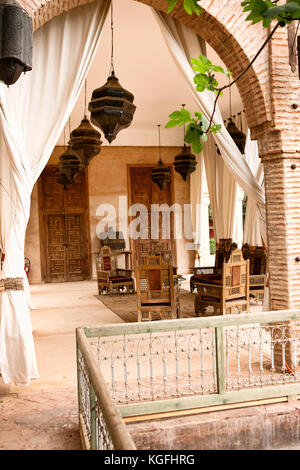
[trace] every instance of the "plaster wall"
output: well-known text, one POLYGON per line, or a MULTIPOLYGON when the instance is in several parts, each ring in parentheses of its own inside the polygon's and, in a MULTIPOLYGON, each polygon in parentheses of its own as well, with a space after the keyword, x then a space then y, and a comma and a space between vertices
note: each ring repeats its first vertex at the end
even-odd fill
MULTIPOLYGON (((92 160, 88 168, 89 211, 92 265, 92 273, 94 279, 96 274, 95 267, 95 255, 99 250, 99 240, 96 235, 96 228, 102 217, 97 215, 97 210, 101 204, 112 204, 116 210, 117 228, 121 215, 119 209, 119 196, 128 196, 128 165, 156 165, 158 158, 158 147, 113 147, 103 146, 99 155, 92 160)), ((32 264, 29 279, 31 283, 41 282, 41 263, 38 206, 38 196, 37 185, 35 185, 31 202, 31 214, 26 233, 25 255, 30 258, 32 264)), ((186 250, 186 245, 193 240, 182 239, 177 241, 177 259, 178 271, 183 274, 189 273, 194 261, 194 252, 186 250)), ((181 176, 173 172, 174 184, 173 202, 183 206, 190 203, 190 183, 182 180, 181 176)), ((165 163, 173 164, 174 156, 179 153, 180 147, 162 147, 162 158, 165 163)), ((48 164, 54 165, 58 163, 58 159, 64 148, 56 145, 48 164)), ((129 250, 129 239, 126 243, 129 250)))

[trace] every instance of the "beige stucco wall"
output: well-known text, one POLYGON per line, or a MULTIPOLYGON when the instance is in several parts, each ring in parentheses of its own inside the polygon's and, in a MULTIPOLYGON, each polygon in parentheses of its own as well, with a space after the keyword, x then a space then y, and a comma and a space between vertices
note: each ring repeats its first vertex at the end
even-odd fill
MULTIPOLYGON (((99 241, 96 235, 96 226, 102 218, 95 214, 100 204, 108 203, 116 206, 117 224, 119 220, 119 196, 128 196, 128 165, 145 164, 151 164, 155 165, 158 159, 158 147, 115 147, 103 146, 99 155, 92 160, 88 168, 89 205, 90 219, 90 231, 93 273, 95 278, 95 254, 99 249, 99 241)), ((25 255, 31 259, 32 266, 29 279, 31 283, 41 282, 41 265, 38 208, 38 193, 36 184, 32 196, 31 213, 26 236, 25 255)), ((187 240, 177 240, 177 259, 178 271, 183 274, 189 272, 194 258, 193 251, 186 251, 187 240)), ((189 181, 184 182, 180 176, 174 171, 174 202, 179 204, 183 207, 190 202, 190 188, 189 181)), ((162 158, 165 163, 173 163, 175 155, 179 153, 180 147, 163 147, 162 152, 162 158)), ((63 151, 63 147, 56 147, 50 159, 48 164, 57 164, 59 157, 63 151)), ((129 249, 129 241, 126 245, 129 249)))

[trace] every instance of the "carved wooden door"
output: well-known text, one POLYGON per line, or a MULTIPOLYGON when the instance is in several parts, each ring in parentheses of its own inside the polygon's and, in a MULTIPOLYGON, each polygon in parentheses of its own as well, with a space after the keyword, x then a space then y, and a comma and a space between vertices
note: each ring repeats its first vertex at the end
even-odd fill
POLYGON ((146 234, 141 234, 141 238, 132 241, 133 255, 133 265, 142 264, 145 257, 153 248, 155 242, 161 244, 165 250, 172 250, 173 258, 173 264, 176 264, 176 252, 174 240, 174 219, 172 213, 170 219, 170 236, 166 238, 164 235, 162 221, 162 212, 156 213, 153 209, 153 205, 156 204, 160 206, 166 203, 168 207, 172 205, 171 182, 162 190, 152 181, 151 177, 152 167, 130 167, 130 185, 131 205, 136 204, 143 204, 147 210, 148 224, 148 230, 146 234), (157 228, 151 231, 155 226, 154 216, 158 222, 157 228))
POLYGON ((42 256, 43 266, 43 277, 46 282, 54 282, 77 281, 83 280, 89 277, 88 249, 86 231, 86 191, 85 176, 84 172, 80 173, 76 178, 73 184, 69 186, 66 190, 56 182, 55 173, 55 167, 49 166, 44 171, 41 176, 39 196, 41 221, 42 256))

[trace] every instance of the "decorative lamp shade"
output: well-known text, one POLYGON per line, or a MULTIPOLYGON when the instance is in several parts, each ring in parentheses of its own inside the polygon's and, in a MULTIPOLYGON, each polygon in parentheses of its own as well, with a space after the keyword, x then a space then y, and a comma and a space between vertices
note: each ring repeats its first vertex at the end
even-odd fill
POLYGON ((196 156, 191 153, 191 147, 184 144, 184 146, 182 149, 181 153, 175 157, 174 165, 175 171, 179 173, 182 177, 184 181, 186 181, 188 176, 193 172, 196 170, 197 163, 196 160, 196 156))
POLYGON ((170 182, 171 176, 170 168, 165 166, 162 161, 161 159, 160 159, 157 165, 152 171, 152 181, 156 183, 159 187, 161 191, 165 186, 167 184, 170 182))
POLYGON ((32 20, 19 4, 14 0, 0 0, 0 80, 7 85, 12 85, 18 80, 22 72, 26 72, 32 70, 32 37, 33 35, 32 20))
POLYGON ((238 129, 234 123, 231 118, 229 118, 229 122, 226 128, 228 132, 231 136, 233 140, 242 154, 244 154, 246 141, 246 135, 238 129))
POLYGON ((87 167, 93 157, 100 153, 102 141, 100 139, 101 135, 90 123, 85 115, 79 126, 71 132, 70 137, 69 146, 72 151, 78 156, 83 166, 87 167))
POLYGON ((118 132, 127 127, 131 124, 136 107, 133 103, 134 98, 133 94, 121 87, 117 78, 113 71, 104 86, 93 91, 91 100, 89 104, 88 108, 91 113, 91 122, 102 130, 109 143, 110 143, 115 139, 118 132))
POLYGON ((70 183, 71 185, 71 183, 68 177, 65 173, 62 172, 60 168, 57 168, 55 173, 56 179, 59 184, 63 185, 63 186, 65 190, 70 183))
POLYGON ((69 147, 68 147, 66 151, 59 157, 59 168, 60 172, 65 174, 69 180, 71 185, 74 180, 75 176, 83 169, 83 166, 77 155, 72 152, 69 147))

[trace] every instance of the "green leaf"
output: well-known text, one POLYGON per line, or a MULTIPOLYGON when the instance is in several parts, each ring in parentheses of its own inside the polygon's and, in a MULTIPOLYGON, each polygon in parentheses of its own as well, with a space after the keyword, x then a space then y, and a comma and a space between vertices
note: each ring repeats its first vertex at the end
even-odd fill
POLYGON ((165 126, 165 128, 171 128, 182 125, 182 122, 178 120, 170 120, 165 126))
POLYGON ((170 13, 174 8, 178 2, 178 0, 168 0, 169 3, 168 8, 168 13, 170 13))

